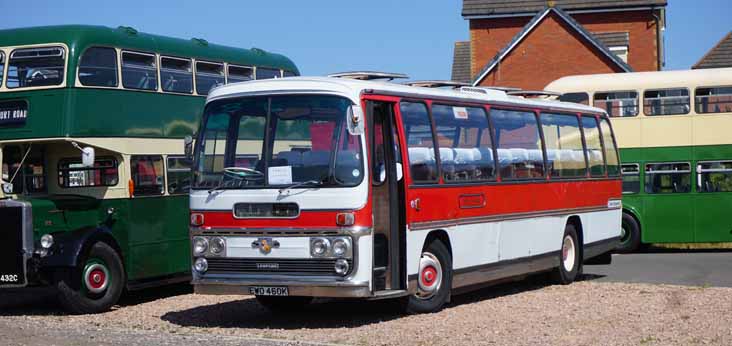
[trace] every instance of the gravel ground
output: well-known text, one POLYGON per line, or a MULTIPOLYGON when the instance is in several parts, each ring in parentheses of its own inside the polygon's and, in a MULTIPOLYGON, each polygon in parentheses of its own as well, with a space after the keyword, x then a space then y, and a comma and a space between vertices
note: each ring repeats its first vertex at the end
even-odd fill
POLYGON ((340 301, 320 301, 298 314, 277 315, 269 313, 249 297, 227 296, 201 296, 188 293, 189 288, 165 288, 167 293, 134 295, 113 311, 95 316, 68 316, 61 313, 52 301, 38 293, 37 300, 28 302, 6 295, 0 298, 0 340, 0 344, 21 345, 29 344, 62 345, 137 345, 131 339, 146 345, 245 344, 266 345, 320 343, 362 345, 732 345, 732 288, 724 288, 594 282, 588 280, 565 286, 545 285, 540 279, 531 278, 527 281, 491 287, 455 297, 450 305, 438 313, 407 316, 395 313, 394 304, 387 302, 340 301), (63 331, 65 338, 52 331, 63 331))

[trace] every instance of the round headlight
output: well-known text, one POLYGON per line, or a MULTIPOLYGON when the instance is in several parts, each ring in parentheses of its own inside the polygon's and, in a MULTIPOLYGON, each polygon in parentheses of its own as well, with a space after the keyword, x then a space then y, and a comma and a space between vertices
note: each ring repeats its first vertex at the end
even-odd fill
POLYGON ((216 254, 218 255, 223 253, 225 249, 225 240, 219 237, 217 237, 210 240, 210 249, 211 253, 216 254))
POLYGON ((348 253, 348 250, 349 246, 347 241, 343 239, 336 239, 333 243, 333 253, 334 255, 339 257, 344 256, 348 253))
POLYGON ((328 239, 322 238, 318 238, 313 241, 311 249, 312 250, 312 254, 316 256, 324 256, 328 253, 330 246, 330 242, 328 239))
POLYGON ((206 259, 204 258, 198 258, 194 263, 194 270, 200 273, 206 272, 208 268, 208 264, 206 259))
POLYGON ((209 245, 209 243, 207 239, 203 237, 195 237, 193 240, 193 251, 195 255, 201 255, 205 253, 208 249, 209 245))
POLYGON ((54 242, 53 236, 50 234, 46 234, 42 236, 40 242, 42 248, 45 249, 50 249, 54 242))
POLYGON ((344 259, 339 259, 335 261, 334 269, 337 275, 345 275, 347 274, 349 269, 349 265, 347 261, 344 259))

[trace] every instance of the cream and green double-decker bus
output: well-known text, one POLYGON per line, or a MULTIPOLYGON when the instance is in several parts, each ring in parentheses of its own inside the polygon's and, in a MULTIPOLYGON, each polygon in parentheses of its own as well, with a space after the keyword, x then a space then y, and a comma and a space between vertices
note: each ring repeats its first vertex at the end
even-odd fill
POLYGON ((623 211, 623 242, 618 251, 628 252, 645 243, 708 243, 712 246, 732 242, 732 169, 732 68, 718 69, 590 75, 561 78, 547 86, 547 90, 563 93, 562 100, 590 104, 607 110, 616 133, 621 156, 624 185, 623 211))
POLYGON ((113 28, 75 25, 0 30, 0 160, 2 164, 2 191, 0 195, 0 288, 52 285, 57 287, 61 303, 73 313, 93 313, 106 310, 115 304, 123 291, 188 280, 190 276, 190 248, 188 240, 188 194, 190 170, 183 151, 182 140, 196 131, 206 96, 213 87, 234 82, 299 75, 296 66, 286 57, 256 49, 240 49, 211 44, 202 39, 185 40, 141 33, 130 27, 113 28))

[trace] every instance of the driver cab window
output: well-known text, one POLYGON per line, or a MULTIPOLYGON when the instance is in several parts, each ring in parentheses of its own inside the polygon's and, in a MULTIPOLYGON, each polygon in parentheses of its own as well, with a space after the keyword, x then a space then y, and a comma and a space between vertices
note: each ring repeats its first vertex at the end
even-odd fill
POLYGON ((29 193, 39 193, 46 192, 46 172, 44 160, 44 151, 42 147, 34 146, 28 146, 11 145, 3 147, 2 180, 4 182, 13 184, 12 194, 29 193), (22 159, 25 155, 25 160, 22 159), (21 168, 21 161, 23 163, 21 168))

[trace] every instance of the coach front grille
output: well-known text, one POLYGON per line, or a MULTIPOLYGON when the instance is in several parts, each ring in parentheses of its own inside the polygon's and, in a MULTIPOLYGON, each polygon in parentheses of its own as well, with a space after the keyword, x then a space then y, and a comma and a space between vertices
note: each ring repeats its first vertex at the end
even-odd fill
MULTIPOLYGON (((208 269, 207 273, 214 274, 281 274, 311 276, 336 276, 334 269, 336 259, 264 259, 242 258, 208 258, 208 269)), ((353 261, 348 259, 349 268, 353 268, 353 261)))
POLYGON ((14 206, 0 205, 0 220, 2 220, 2 227, 0 227, 0 261, 0 287, 7 286, 18 286, 26 284, 25 259, 26 259, 24 245, 25 241, 24 232, 24 208, 21 206, 14 206))

